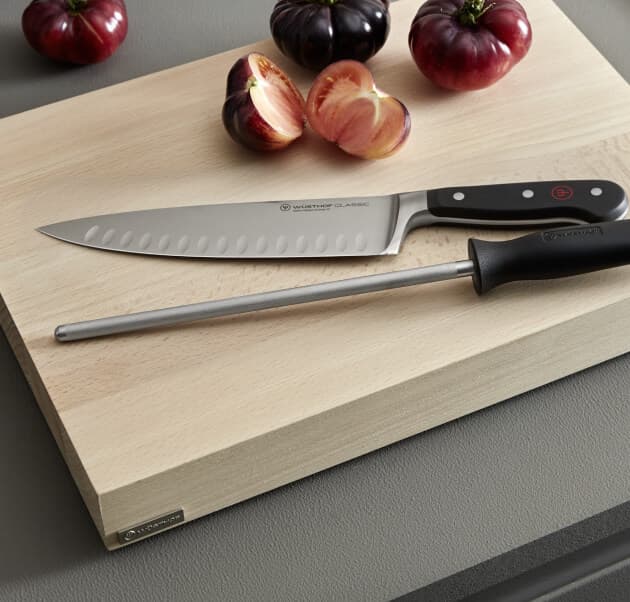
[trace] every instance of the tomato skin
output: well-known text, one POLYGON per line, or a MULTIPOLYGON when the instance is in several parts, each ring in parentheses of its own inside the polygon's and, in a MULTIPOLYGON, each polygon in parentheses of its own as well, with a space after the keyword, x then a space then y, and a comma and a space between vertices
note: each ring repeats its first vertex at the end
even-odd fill
POLYGON ((58 61, 79 64, 89 64, 102 61, 110 57, 124 40, 128 30, 128 19, 124 0, 33 0, 24 11, 22 18, 22 26, 26 39, 35 50, 48 57, 58 61))
POLYGON ((351 59, 363 62, 367 60, 380 50, 388 37, 390 27, 389 0, 337 0, 329 2, 318 0, 278 0, 270 18, 270 27, 275 43, 282 52, 307 69, 319 71, 331 63, 344 59, 351 59))
POLYGON ((524 8, 515 0, 486 0, 485 9, 474 25, 462 23, 458 15, 467 0, 428 0, 418 11, 412 23, 409 35, 409 46, 416 64, 425 76, 439 86, 450 90, 465 91, 481 89, 492 85, 508 73, 528 53, 532 40, 532 30, 524 8))

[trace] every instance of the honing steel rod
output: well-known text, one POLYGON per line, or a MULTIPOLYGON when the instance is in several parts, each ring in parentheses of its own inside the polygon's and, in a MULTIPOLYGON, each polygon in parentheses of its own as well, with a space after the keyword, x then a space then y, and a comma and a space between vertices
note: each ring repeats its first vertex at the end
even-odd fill
POLYGON ((60 342, 68 342, 179 324, 212 318, 330 299, 471 276, 476 292, 480 295, 502 284, 515 281, 553 279, 621 266, 630 263, 630 221, 623 221, 549 230, 502 242, 492 242, 470 239, 468 245, 469 259, 443 264, 251 295, 80 322, 57 326, 54 337, 60 342))
POLYGON ((470 260, 427 267, 361 277, 344 280, 225 299, 100 319, 59 326, 55 331, 57 341, 66 342, 183 323, 268 309, 367 293, 469 276, 473 274, 473 264, 470 260))

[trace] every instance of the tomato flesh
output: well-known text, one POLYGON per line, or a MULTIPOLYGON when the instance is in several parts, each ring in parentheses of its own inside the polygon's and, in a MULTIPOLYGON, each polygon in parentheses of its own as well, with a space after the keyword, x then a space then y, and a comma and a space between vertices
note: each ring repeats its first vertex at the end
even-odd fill
POLYGON ((340 61, 329 66, 316 78, 306 102, 306 114, 311 127, 326 140, 336 143, 341 149, 350 154, 361 158, 372 159, 384 158, 399 150, 407 139, 410 131, 411 119, 406 108, 401 102, 378 89, 370 72, 363 64, 355 61, 340 61))
POLYGON ((304 99, 288 76, 273 63, 261 55, 250 55, 250 63, 254 80, 249 91, 254 105, 263 119, 281 136, 285 136, 292 140, 302 135, 304 127, 304 99))

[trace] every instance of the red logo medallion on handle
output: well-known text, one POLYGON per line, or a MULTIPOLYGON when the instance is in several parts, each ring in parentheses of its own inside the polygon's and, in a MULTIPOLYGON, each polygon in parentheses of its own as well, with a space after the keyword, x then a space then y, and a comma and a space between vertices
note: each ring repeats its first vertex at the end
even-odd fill
POLYGON ((564 185, 560 185, 553 188, 551 192, 552 197, 556 200, 560 201, 564 201, 571 200, 574 195, 574 190, 570 186, 564 185))

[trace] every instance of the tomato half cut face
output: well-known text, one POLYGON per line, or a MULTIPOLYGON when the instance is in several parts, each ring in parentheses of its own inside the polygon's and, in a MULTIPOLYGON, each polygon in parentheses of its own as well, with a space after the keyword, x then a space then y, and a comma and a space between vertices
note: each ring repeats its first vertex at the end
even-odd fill
POLYGON ((277 132, 282 136, 292 139, 299 137, 302 133, 304 125, 304 100, 297 88, 285 73, 271 61, 262 55, 252 54, 249 59, 252 74, 251 85, 249 90, 254 104, 263 119, 277 132))
POLYGON ((363 64, 355 61, 339 61, 326 68, 316 79, 311 89, 306 104, 306 113, 308 121, 313 129, 327 140, 336 143, 341 149, 350 154, 364 159, 377 159, 389 156, 401 148, 409 135, 411 123, 409 112, 400 101, 378 89, 370 72, 363 64))

